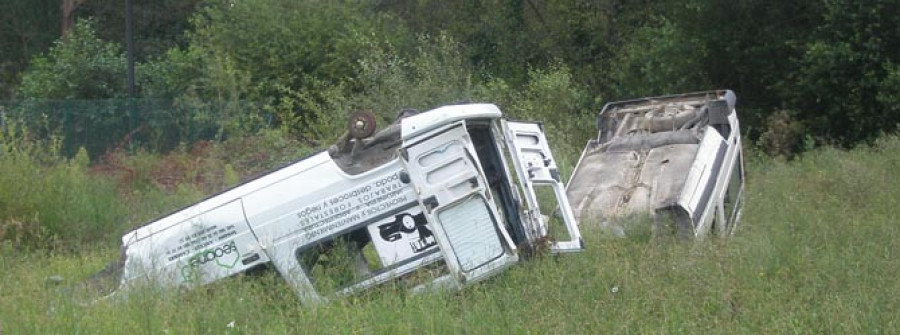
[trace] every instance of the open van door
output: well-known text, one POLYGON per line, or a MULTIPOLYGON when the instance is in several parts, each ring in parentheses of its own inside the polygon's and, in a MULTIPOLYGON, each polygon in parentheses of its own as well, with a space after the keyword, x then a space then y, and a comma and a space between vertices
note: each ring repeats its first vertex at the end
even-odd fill
POLYGON ((417 137, 405 145, 402 157, 408 173, 408 180, 414 187, 419 201, 432 227, 432 231, 444 255, 445 262, 459 284, 480 280, 516 262, 518 258, 515 248, 499 217, 497 210, 491 201, 483 171, 476 158, 475 149, 463 123, 457 123, 417 137))
POLYGON ((552 155, 545 135, 540 124, 532 122, 518 122, 502 120, 507 142, 512 152, 512 161, 516 172, 519 177, 527 208, 526 215, 534 226, 529 233, 537 236, 529 236, 529 241, 538 241, 549 236, 556 239, 565 238, 566 240, 556 241, 551 244, 551 252, 574 252, 583 250, 583 240, 570 206, 565 192, 565 188, 561 180, 556 162, 552 155), (551 224, 545 216, 550 214, 559 214, 567 236, 563 236, 560 231, 550 231, 551 224), (547 206, 552 208, 540 208, 540 204, 555 200, 555 205, 547 206), (537 188, 546 188, 552 189, 552 195, 537 191, 537 188), (541 199, 544 197, 555 197, 555 199, 541 199))

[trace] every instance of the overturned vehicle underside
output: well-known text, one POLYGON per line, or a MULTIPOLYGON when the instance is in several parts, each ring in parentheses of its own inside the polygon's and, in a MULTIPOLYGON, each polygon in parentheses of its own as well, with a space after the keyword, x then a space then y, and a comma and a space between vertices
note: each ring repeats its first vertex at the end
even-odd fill
POLYGON ((722 235, 731 233, 740 216, 743 180, 739 126, 735 108, 736 98, 732 91, 722 90, 609 103, 605 106, 598 117, 598 136, 588 142, 567 186, 567 196, 580 225, 602 225, 618 235, 628 231, 627 222, 637 221, 634 216, 652 216, 655 228, 672 232, 682 237, 703 236, 712 231, 722 235))

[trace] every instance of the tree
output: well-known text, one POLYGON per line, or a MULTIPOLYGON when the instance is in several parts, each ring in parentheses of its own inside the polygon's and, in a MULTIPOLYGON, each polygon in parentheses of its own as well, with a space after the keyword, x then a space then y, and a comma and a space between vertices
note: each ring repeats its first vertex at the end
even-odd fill
POLYGON ((78 6, 82 5, 86 0, 62 0, 62 15, 61 36, 66 36, 69 31, 74 28, 75 24, 75 20, 74 13, 78 6))
POLYGON ((795 66, 786 78, 780 82, 779 88, 792 107, 798 111, 797 117, 806 124, 813 137, 826 142, 834 141, 847 146, 864 141, 873 140, 882 133, 895 131, 900 120, 900 98, 897 94, 900 75, 900 25, 895 16, 900 12, 900 4, 895 1, 881 1, 873 0, 861 1, 829 0, 824 2, 824 11, 821 23, 813 32, 811 40, 798 46, 802 54, 794 60, 795 66))
POLYGON ((336 86, 345 94, 359 91, 364 84, 356 79, 359 72, 359 60, 366 54, 370 40, 394 40, 396 45, 404 45, 403 39, 411 39, 410 35, 384 15, 371 12, 366 4, 354 2, 341 2, 306 0, 244 0, 217 2, 198 13, 193 20, 195 28, 189 35, 191 52, 202 60, 203 75, 197 79, 195 86, 201 98, 251 101, 264 104, 273 114, 283 116, 281 121, 289 119, 300 128, 313 124, 318 117, 309 106, 320 103, 325 99, 324 92, 333 92, 336 86))
POLYGON ((0 99, 10 99, 14 97, 15 89, 19 82, 21 72, 25 69, 30 59, 35 55, 45 51, 59 36, 59 23, 60 9, 58 0, 9 0, 0 2, 0 99))
POLYGON ((30 68, 24 74, 20 88, 20 94, 27 99, 99 99, 124 97, 126 92, 125 83, 126 59, 119 45, 101 40, 96 34, 94 22, 85 20, 76 24, 67 38, 56 41, 47 53, 33 58, 30 68))
MULTIPOLYGON (((142 61, 162 56, 171 48, 185 48, 188 43, 184 33, 190 29, 190 19, 201 6, 204 0, 161 0, 147 1, 133 0, 133 22, 134 34, 133 39, 136 60, 142 61)), ((79 18, 90 18, 96 22, 96 30, 99 37, 108 41, 125 44, 125 2, 121 0, 91 0, 79 5, 74 14, 79 18)), ((86 1, 84 0, 63 0, 67 1, 86 1)))
POLYGON ((623 45, 618 48, 610 63, 609 71, 606 75, 610 82, 606 84, 611 97, 618 99, 625 99, 646 96, 655 96, 683 92, 706 90, 711 86, 708 69, 704 61, 707 57, 709 52, 707 45, 701 38, 688 34, 676 23, 664 17, 657 16, 642 26, 629 33, 624 39, 623 45))

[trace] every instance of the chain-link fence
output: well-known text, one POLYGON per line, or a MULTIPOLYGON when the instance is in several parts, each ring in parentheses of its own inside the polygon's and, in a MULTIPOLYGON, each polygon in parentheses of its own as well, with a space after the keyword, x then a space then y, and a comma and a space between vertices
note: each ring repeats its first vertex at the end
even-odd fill
POLYGON ((32 134, 39 136, 61 135, 64 154, 72 155, 81 147, 85 147, 92 158, 110 149, 143 147, 155 151, 166 151, 182 143, 190 144, 199 140, 219 139, 236 131, 249 131, 272 125, 271 115, 263 112, 258 104, 232 101, 220 102, 171 100, 167 99, 106 99, 102 100, 46 100, 0 101, 0 114, 4 123, 20 122, 26 126, 32 134))

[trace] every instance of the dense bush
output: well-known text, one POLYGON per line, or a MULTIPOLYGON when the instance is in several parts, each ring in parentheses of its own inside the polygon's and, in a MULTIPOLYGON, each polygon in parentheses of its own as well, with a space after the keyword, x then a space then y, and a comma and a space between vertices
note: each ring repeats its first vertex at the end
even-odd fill
POLYGON ((811 39, 797 47, 802 51, 789 75, 781 84, 782 93, 791 105, 799 111, 799 117, 809 125, 808 134, 821 142, 834 142, 846 145, 873 140, 884 132, 892 133, 900 122, 900 97, 897 93, 900 74, 900 23, 896 18, 896 13, 900 12, 900 2, 850 1, 837 0, 825 2, 822 21, 813 32, 811 39))
POLYGON ((687 35, 682 33, 679 25, 664 17, 658 17, 649 23, 636 29, 621 48, 612 62, 615 66, 611 73, 610 93, 615 96, 627 98, 664 95, 669 94, 713 89, 704 61, 709 52, 702 38, 687 35), (675 58, 674 55, 683 55, 675 58))
POLYGON ((162 151, 170 150, 180 143, 208 139, 221 139, 227 134, 243 134, 263 127, 266 123, 261 117, 261 105, 223 97, 198 99, 196 78, 202 75, 202 63, 196 51, 171 49, 164 55, 136 65, 138 92, 138 99, 129 99, 125 82, 126 64, 125 55, 118 44, 102 40, 97 37, 94 22, 87 20, 78 23, 66 39, 60 40, 49 52, 34 59, 31 67, 25 74, 20 90, 23 100, 7 104, 9 114, 23 120, 33 133, 44 136, 59 135, 64 139, 63 148, 65 155, 72 156, 81 147, 85 147, 91 157, 98 157, 107 150, 123 144, 143 146, 162 151))
POLYGON ((191 53, 199 54, 203 62, 203 75, 198 78, 195 85, 202 98, 249 100, 262 103, 282 121, 296 124, 300 127, 309 127, 325 116, 310 110, 311 105, 322 104, 335 89, 344 94, 355 91, 367 84, 352 80, 358 70, 358 60, 365 56, 367 39, 383 40, 388 39, 402 40, 406 35, 401 26, 394 25, 382 15, 365 11, 366 5, 348 2, 265 0, 251 0, 234 2, 219 2, 205 8, 194 16, 195 29, 190 33, 191 53))
POLYGON ((542 122, 555 156, 565 177, 573 169, 583 144, 592 136, 596 135, 595 122, 596 118, 594 98, 584 86, 575 81, 572 73, 566 66, 557 65, 544 70, 535 70, 529 71, 527 84, 521 90, 512 88, 499 80, 487 84, 482 100, 497 103, 510 118, 542 122))
MULTIPOLYGON (((574 80, 571 71, 563 65, 557 65, 545 70, 537 69, 530 71, 523 87, 512 86, 501 78, 493 78, 487 81, 479 80, 473 68, 467 64, 458 42, 445 33, 433 36, 422 36, 417 39, 414 55, 405 57, 391 45, 371 40, 365 42, 366 56, 359 61, 360 72, 355 76, 366 84, 360 92, 342 95, 339 90, 322 89, 319 95, 326 98, 321 104, 299 92, 289 99, 283 98, 280 103, 301 104, 314 115, 321 115, 318 122, 311 127, 304 127, 302 122, 282 124, 292 132, 301 132, 309 136, 329 141, 344 131, 346 115, 355 110, 371 110, 378 116, 380 124, 385 125, 394 121, 399 112, 408 108, 423 111, 444 105, 458 103, 483 102, 496 104, 511 118, 544 121, 552 141, 559 143, 582 142, 594 131, 591 107, 595 101, 586 88, 574 80)), ((281 108, 283 112, 292 108, 281 108)))
POLYGON ((736 90, 745 128, 753 138, 776 130, 769 129, 771 115, 782 110, 791 110, 796 121, 804 126, 800 137, 812 139, 816 144, 832 143, 848 146, 872 140, 884 132, 894 132, 898 123, 897 79, 900 30, 894 13, 900 12, 900 3, 878 1, 845 1, 741 2, 714 0, 693 0, 685 2, 661 2, 649 7, 653 15, 626 31, 624 43, 612 60, 609 86, 613 94, 633 97, 712 88, 728 88, 736 90))

